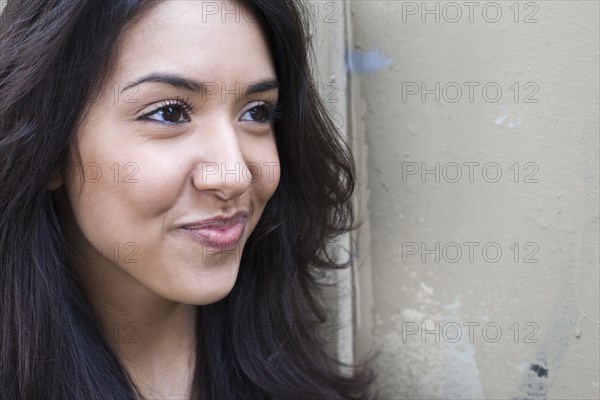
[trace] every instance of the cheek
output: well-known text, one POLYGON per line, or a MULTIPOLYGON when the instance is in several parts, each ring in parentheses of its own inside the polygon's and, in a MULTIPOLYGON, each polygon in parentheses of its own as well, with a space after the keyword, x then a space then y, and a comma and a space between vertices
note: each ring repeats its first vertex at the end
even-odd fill
POLYGON ((103 143, 83 142, 79 143, 82 163, 72 162, 68 170, 66 186, 75 219, 85 237, 91 242, 140 242, 140 232, 156 232, 157 227, 151 225, 160 223, 160 219, 155 218, 171 208, 179 192, 178 182, 173 178, 176 168, 171 159, 150 153, 137 152, 126 146, 108 146, 103 143), (79 172, 83 165, 83 175, 79 172))

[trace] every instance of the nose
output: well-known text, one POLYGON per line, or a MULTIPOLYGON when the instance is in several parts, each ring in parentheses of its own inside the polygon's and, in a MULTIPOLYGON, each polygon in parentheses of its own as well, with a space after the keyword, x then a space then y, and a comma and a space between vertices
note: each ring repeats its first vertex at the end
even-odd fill
POLYGON ((246 164, 240 142, 234 128, 230 122, 221 121, 205 128, 204 132, 199 133, 202 149, 203 158, 196 163, 193 175, 193 184, 196 189, 202 191, 213 191, 217 197, 224 201, 237 198, 247 191, 252 179, 251 171, 246 164))

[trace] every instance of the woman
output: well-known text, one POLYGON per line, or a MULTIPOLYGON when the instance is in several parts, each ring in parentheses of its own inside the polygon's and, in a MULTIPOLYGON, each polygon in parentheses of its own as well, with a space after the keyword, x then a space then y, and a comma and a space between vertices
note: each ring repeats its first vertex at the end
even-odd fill
POLYGON ((330 357, 312 328, 327 317, 318 295, 317 272, 340 267, 325 252, 327 240, 351 228, 353 220, 350 198, 355 181, 352 160, 318 98, 310 78, 305 20, 294 1, 251 0, 240 2, 158 1, 18 1, 8 1, 0 27, 0 320, 0 398, 21 399, 259 398, 368 399, 374 376, 368 368, 356 368, 352 378, 338 374, 338 361, 330 357))

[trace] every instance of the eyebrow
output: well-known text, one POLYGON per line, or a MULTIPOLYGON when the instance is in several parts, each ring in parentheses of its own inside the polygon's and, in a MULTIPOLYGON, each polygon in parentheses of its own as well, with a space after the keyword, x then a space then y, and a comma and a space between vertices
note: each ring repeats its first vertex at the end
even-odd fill
MULTIPOLYGON (((159 83, 166 84, 189 91, 196 92, 202 92, 207 90, 209 84, 214 84, 214 82, 206 83, 193 80, 180 75, 165 73, 152 73, 142 77, 135 81, 126 85, 122 90, 121 93, 133 87, 138 86, 144 83, 159 83)), ((268 79, 252 83, 245 86, 245 95, 248 96, 252 94, 268 91, 273 89, 277 89, 281 86, 278 81, 274 79, 268 79)))

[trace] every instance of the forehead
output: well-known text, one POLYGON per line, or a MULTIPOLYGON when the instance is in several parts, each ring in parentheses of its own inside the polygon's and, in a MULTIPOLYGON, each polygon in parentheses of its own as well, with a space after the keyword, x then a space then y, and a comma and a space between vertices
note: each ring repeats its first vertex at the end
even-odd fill
POLYGON ((162 2, 142 18, 128 27, 119 46, 119 57, 116 73, 123 84, 139 76, 157 72, 184 73, 208 82, 247 81, 275 74, 267 43, 259 24, 242 5, 232 1, 215 2, 211 1, 170 0, 162 2))

